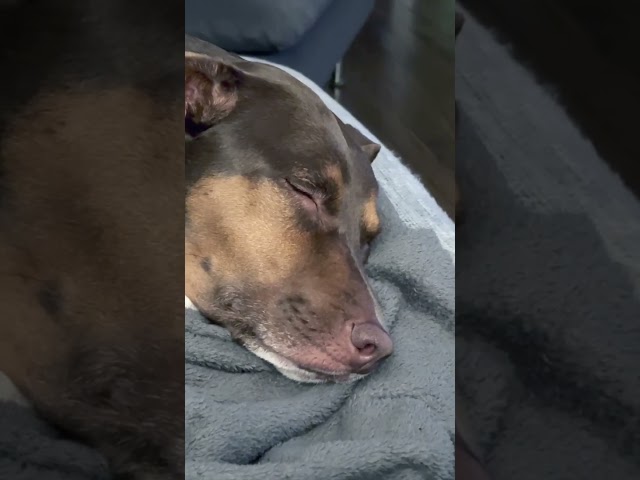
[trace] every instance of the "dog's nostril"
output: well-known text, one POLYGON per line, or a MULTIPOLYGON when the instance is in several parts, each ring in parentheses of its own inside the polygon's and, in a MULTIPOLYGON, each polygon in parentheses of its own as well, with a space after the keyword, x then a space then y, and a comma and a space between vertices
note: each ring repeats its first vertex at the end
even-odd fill
POLYGON ((359 348, 357 347, 361 355, 369 356, 375 353, 376 348, 375 344, 370 343, 363 346, 365 347, 359 348))
POLYGON ((351 342, 356 350, 352 358, 351 365, 354 371, 361 373, 368 373, 378 362, 391 354, 393 350, 393 343, 387 332, 376 322, 366 322, 368 323, 355 324, 351 332, 351 342))

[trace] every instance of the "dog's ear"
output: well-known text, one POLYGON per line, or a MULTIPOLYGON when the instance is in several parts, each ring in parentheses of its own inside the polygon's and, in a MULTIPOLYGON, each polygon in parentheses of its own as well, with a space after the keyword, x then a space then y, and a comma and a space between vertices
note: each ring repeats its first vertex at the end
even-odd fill
POLYGON ((346 137, 350 138, 352 142, 356 144, 367 156, 370 162, 373 162, 377 156, 382 146, 369 139, 356 128, 349 124, 345 124, 341 119, 334 114, 334 118, 335 118, 346 137))
POLYGON ((370 162, 373 162, 377 156, 381 148, 381 145, 374 142, 365 136, 361 131, 349 124, 345 124, 345 128, 349 133, 358 146, 363 150, 368 157, 370 162))
POLYGON ((234 66, 221 60, 204 55, 185 52, 185 135, 194 136, 211 127, 224 118, 234 109, 238 99, 238 90, 243 78, 243 73, 234 66))

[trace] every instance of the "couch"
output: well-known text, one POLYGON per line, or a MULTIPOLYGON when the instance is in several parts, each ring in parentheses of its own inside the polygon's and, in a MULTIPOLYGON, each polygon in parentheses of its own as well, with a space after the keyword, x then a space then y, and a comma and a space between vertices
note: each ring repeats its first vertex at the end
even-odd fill
POLYGON ((375 0, 185 0, 185 33, 217 45, 227 51, 263 59, 295 69, 321 86, 327 85, 331 80, 335 69, 364 24, 374 7, 375 0))

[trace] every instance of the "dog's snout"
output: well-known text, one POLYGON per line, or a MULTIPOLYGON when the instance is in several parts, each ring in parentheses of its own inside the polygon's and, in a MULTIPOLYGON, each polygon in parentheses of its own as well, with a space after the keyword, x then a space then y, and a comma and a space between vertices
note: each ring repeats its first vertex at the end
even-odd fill
POLYGON ((382 360, 390 355, 393 351, 393 343, 391 338, 387 332, 377 322, 353 323, 351 334, 351 342, 354 348, 351 362, 351 367, 355 373, 366 374, 373 370, 382 360))

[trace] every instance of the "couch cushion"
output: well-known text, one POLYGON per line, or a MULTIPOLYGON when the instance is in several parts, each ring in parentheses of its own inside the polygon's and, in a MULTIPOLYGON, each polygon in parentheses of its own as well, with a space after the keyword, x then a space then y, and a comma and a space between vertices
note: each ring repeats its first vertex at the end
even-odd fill
POLYGON ((241 53, 265 53, 283 50, 295 44, 313 25, 326 8, 333 0, 217 0, 185 0, 185 23, 186 33, 210 42, 230 51, 241 53))

